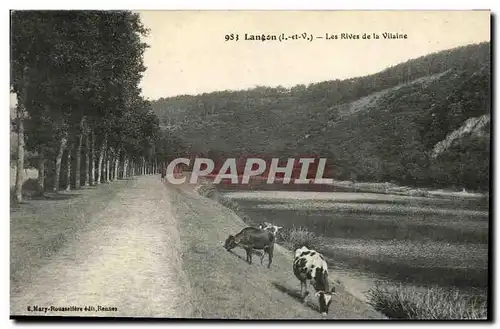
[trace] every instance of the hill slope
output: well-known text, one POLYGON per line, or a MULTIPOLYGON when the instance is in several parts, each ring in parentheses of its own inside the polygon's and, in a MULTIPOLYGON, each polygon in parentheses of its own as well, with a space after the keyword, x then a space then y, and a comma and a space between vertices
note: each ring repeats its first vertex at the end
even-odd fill
POLYGON ((164 127, 180 138, 189 152, 208 155, 270 154, 281 157, 315 153, 327 158, 334 178, 369 181, 391 181, 396 183, 421 186, 466 188, 487 191, 489 183, 489 124, 475 125, 472 130, 480 129, 481 133, 454 134, 453 143, 442 142, 470 119, 483 117, 487 123, 490 113, 490 43, 482 43, 435 53, 399 64, 373 75, 341 81, 337 80, 297 86, 290 89, 261 87, 242 91, 223 91, 193 96, 184 95, 155 101, 153 107, 164 127), (435 157, 431 155, 437 145, 448 145, 435 157))

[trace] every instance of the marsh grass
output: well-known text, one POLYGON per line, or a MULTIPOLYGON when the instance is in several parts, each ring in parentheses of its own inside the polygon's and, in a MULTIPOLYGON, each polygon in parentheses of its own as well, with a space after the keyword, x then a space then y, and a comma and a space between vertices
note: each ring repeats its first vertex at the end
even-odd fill
POLYGON ((282 243, 281 244, 288 249, 295 250, 304 246, 310 249, 321 251, 324 247, 323 239, 312 232, 303 227, 293 227, 290 229, 286 229, 280 234, 281 239, 277 241, 282 243))
POLYGON ((456 290, 447 290, 437 287, 422 289, 412 286, 401 285, 394 287, 382 287, 379 283, 369 291, 367 297, 370 305, 390 318, 395 319, 408 319, 415 320, 430 319, 435 320, 466 319, 475 320, 487 318, 487 303, 484 297, 473 295, 468 295, 456 290))

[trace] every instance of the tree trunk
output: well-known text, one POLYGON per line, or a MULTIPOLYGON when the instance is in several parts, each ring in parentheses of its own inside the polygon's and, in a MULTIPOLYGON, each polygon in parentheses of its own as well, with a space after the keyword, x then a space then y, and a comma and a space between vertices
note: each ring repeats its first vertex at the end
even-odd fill
POLYGON ((104 155, 102 159, 102 182, 105 183, 106 183, 106 158, 108 155, 108 150, 104 150, 104 155))
POLYGON ((114 179, 113 175, 114 173, 113 167, 114 161, 114 154, 115 152, 113 148, 111 148, 110 147, 109 152, 107 159, 107 168, 109 173, 107 174, 108 180, 108 181, 112 182, 114 179))
POLYGON ((87 187, 90 186, 90 139, 89 141, 90 134, 88 131, 85 136, 85 172, 83 185, 87 187))
POLYGON ((105 183, 106 181, 106 164, 107 152, 107 148, 104 152, 103 158, 102 173, 102 183, 105 183))
POLYGON ((61 167, 62 159, 67 142, 67 136, 62 136, 58 152, 56 158, 55 174, 53 191, 55 192, 59 191, 60 185, 60 181, 61 167))
POLYGON ((28 84, 28 67, 24 67, 22 81, 23 86, 20 94, 17 98, 18 102, 16 112, 18 141, 17 156, 16 180, 15 187, 15 194, 16 200, 19 204, 23 201, 22 196, 22 188, 24 181, 24 177, 23 173, 24 167, 24 120, 26 111, 26 107, 28 84))
POLYGON ((50 188, 51 191, 53 189, 53 185, 49 185, 54 183, 55 162, 55 155, 53 155, 51 151, 50 153, 46 155, 47 159, 45 166, 46 167, 45 188, 46 190, 50 188), (49 184, 46 183, 49 182, 49 184))
POLYGON ((110 180, 110 151, 109 148, 106 152, 106 173, 105 178, 106 176, 106 182, 108 183, 110 180))
POLYGON ((107 174, 106 172, 107 182, 111 182, 112 180, 112 153, 110 149, 111 148, 108 148, 106 158, 106 168, 107 174))
POLYGON ((91 143, 90 147, 91 151, 91 168, 90 179, 89 181, 90 185, 96 185, 96 159, 95 154, 96 156, 95 147, 95 133, 92 129, 90 132, 91 136, 91 143))
POLYGON ((67 152, 67 173, 66 171, 67 182, 66 191, 70 191, 71 189, 71 157, 72 145, 68 145, 67 152))
POLYGON ((45 153, 43 147, 39 149, 39 156, 37 168, 38 170, 38 184, 37 188, 38 188, 37 194, 40 196, 44 196, 45 188, 45 163, 46 165, 45 153))
POLYGON ((83 133, 83 128, 85 119, 83 117, 80 122, 80 132, 78 136, 77 137, 76 154, 75 161, 75 189, 80 189, 81 181, 81 153, 82 149, 83 133))
POLYGON ((24 166, 24 109, 19 109, 20 105, 18 105, 17 116, 18 121, 17 124, 18 142, 17 159, 16 178, 15 189, 16 201, 21 204, 22 201, 22 188, 24 180, 23 170, 24 166))
POLYGON ((124 156, 123 166, 123 170, 122 179, 126 179, 128 176, 127 169, 128 171, 128 164, 129 160, 127 155, 124 156))
POLYGON ((115 156, 114 173, 114 179, 117 180, 119 179, 118 175, 119 171, 118 168, 119 170, 120 151, 120 149, 118 149, 115 156))
POLYGON ((106 146, 107 146, 107 136, 105 136, 104 140, 101 146, 100 151, 98 162, 98 167, 96 185, 102 184, 101 183, 101 181, 104 176, 103 173, 104 167, 103 169, 103 164, 106 146))

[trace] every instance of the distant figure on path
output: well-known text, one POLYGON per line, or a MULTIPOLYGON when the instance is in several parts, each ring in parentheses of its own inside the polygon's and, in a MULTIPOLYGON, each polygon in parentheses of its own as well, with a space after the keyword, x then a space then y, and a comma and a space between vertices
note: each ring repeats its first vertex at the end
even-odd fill
POLYGON ((165 180, 166 172, 166 168, 164 164, 163 163, 161 170, 161 181, 163 182, 165 180))

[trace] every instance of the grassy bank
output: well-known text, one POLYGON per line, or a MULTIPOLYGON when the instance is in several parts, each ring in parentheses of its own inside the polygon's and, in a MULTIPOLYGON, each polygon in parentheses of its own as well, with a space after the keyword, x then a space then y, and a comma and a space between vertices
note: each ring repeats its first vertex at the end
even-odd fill
MULTIPOLYGON (((224 319, 229 318, 261 320, 272 319, 333 319, 387 319, 382 314, 338 286, 336 299, 332 301, 329 314, 325 317, 319 313, 317 299, 311 294, 304 304, 299 297, 300 285, 290 268, 293 254, 281 246, 276 246, 271 268, 267 268, 267 257, 261 265, 258 257, 254 257, 252 266, 246 262, 244 249, 236 248, 230 252, 223 251, 222 244, 229 234, 233 234, 247 226, 235 212, 217 202, 213 193, 211 198, 202 197, 194 191, 192 185, 173 185, 174 192, 170 193, 175 217, 183 219, 179 223, 183 252, 183 268, 191 282, 196 308, 195 317, 224 319)), ((203 186, 201 193, 211 189, 203 186)))
MULTIPOLYGON (((292 222, 296 225, 281 230, 277 238, 277 242, 288 249, 292 250, 303 245, 318 250, 327 256, 335 251, 335 260, 340 259, 352 252, 359 253, 346 258, 344 263, 352 265, 359 260, 357 256, 364 255, 371 261, 371 266, 367 269, 359 268, 362 272, 373 268, 374 262, 378 265, 397 270, 399 262, 409 262, 407 267, 416 270, 433 269, 423 265, 433 261, 434 256, 421 252, 417 253, 426 259, 415 259, 405 253, 409 249, 415 248, 411 242, 418 243, 424 239, 428 240, 429 245, 448 243, 447 248, 451 248, 448 241, 436 242, 431 238, 440 234, 428 234, 438 228, 438 232, 444 232, 446 237, 453 236, 450 232, 449 224, 441 222, 438 226, 425 223, 425 232, 415 231, 422 223, 415 222, 417 217, 409 218, 407 222, 394 219, 387 223, 387 214, 379 214, 377 221, 364 219, 360 221, 356 213, 350 214, 342 212, 340 217, 347 215, 346 218, 336 218, 335 221, 327 220, 316 223, 317 219, 310 217, 300 209, 292 209, 281 216, 288 219, 274 224, 283 225, 292 222), (324 237, 322 232, 333 232, 350 236, 354 232, 359 232, 366 239, 366 233, 370 236, 380 231, 382 240, 375 240, 381 242, 385 241, 383 235, 392 237, 388 228, 392 222, 397 223, 398 232, 403 228, 403 232, 410 232, 410 236, 401 236, 398 250, 409 244, 406 249, 396 255, 396 259, 388 259, 377 254, 370 256, 370 252, 381 252, 382 246, 373 250, 373 246, 367 245, 360 249, 352 250, 352 245, 346 245, 347 249, 343 250, 337 243, 333 243, 330 235, 324 237), (300 221, 293 219, 298 211, 301 218, 300 221), (357 227, 360 223, 364 225, 364 231, 357 227), (397 263, 388 266, 388 261, 397 263), (325 225, 331 226, 335 222, 334 227, 325 227, 325 225), (409 240, 415 234, 420 235, 409 240), (418 262, 423 262, 422 269, 418 262), (377 231, 380 225, 384 226, 377 231)), ((421 280, 417 282, 410 283, 405 280, 401 285, 393 284, 385 287, 377 286, 369 291, 365 296, 369 303, 379 311, 391 318, 404 319, 481 319, 486 317, 486 303, 477 301, 486 299, 473 298, 457 288, 443 289, 434 287, 421 280)), ((247 225, 256 225, 265 220, 257 211, 240 204, 234 199, 222 196, 215 186, 208 181, 204 181, 197 189, 199 193, 215 200, 236 213, 244 220, 247 225)), ((477 237, 473 238, 469 237, 472 242, 486 242, 481 232, 473 229, 477 237)), ((455 227, 459 232, 452 231, 455 235, 460 235, 459 240, 463 241, 466 228, 455 227)), ((423 216, 422 220, 429 221, 428 216, 423 216)), ((279 213, 283 213, 284 209, 278 208, 279 213)), ((297 205, 298 199, 290 203, 297 205)), ((438 216, 440 221, 444 220, 442 216, 438 216)), ((483 291, 475 295, 484 295, 483 291)))

